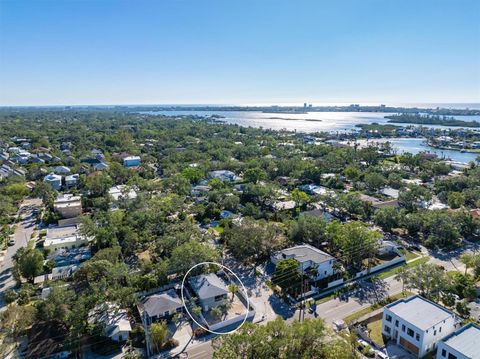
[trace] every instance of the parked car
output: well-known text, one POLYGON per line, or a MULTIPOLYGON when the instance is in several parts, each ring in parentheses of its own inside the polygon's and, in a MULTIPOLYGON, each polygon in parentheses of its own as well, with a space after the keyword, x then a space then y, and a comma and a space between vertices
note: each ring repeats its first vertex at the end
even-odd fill
POLYGON ((13 246, 15 244, 15 240, 14 239, 10 239, 8 242, 8 246, 13 246))

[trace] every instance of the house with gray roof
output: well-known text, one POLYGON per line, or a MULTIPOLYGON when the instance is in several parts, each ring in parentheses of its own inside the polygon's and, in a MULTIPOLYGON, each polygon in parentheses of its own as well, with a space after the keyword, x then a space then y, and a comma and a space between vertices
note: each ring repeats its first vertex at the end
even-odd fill
POLYGON ((418 295, 407 298, 400 299, 384 307, 382 322, 382 334, 414 355, 419 358, 424 357, 426 354, 435 350, 438 342, 452 333, 456 330, 457 319, 454 313, 447 309, 418 295))
POLYGON ((293 259, 299 263, 299 269, 304 272, 307 272, 315 267, 316 273, 314 280, 319 280, 330 276, 334 274, 334 268, 335 258, 329 254, 319 249, 307 244, 302 244, 279 251, 272 257, 272 261, 275 265, 280 260, 293 259))
POLYGON ((443 339, 438 345, 436 359, 480 359, 480 326, 474 323, 469 323, 443 339))
POLYGON ((151 295, 146 297, 142 300, 142 305, 143 313, 142 318, 146 323, 148 325, 159 320, 163 319, 167 319, 174 315, 175 313, 179 313, 183 311, 183 302, 179 297, 174 289, 169 289, 169 290, 156 294, 151 295))
POLYGON ((214 273, 208 273, 210 274, 196 276, 189 279, 189 284, 195 295, 198 299, 203 310, 207 311, 211 308, 216 307, 223 304, 227 298, 228 294, 228 290, 226 285, 224 281, 214 273))

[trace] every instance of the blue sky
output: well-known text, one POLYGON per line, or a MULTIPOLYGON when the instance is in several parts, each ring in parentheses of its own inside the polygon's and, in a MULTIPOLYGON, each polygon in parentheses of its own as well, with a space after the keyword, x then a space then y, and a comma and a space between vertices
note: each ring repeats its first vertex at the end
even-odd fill
POLYGON ((218 1, 202 0, 0 0, 0 105, 105 104, 197 104, 201 103, 218 104, 311 103, 353 102, 366 103, 480 102, 480 0, 290 0, 222 0, 218 1))

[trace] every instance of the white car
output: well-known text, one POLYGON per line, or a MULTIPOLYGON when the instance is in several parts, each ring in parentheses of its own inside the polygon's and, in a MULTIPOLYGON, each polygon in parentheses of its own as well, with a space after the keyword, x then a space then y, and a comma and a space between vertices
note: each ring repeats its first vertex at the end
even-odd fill
POLYGON ((380 351, 375 351, 376 358, 381 359, 389 359, 389 356, 386 354, 380 351))

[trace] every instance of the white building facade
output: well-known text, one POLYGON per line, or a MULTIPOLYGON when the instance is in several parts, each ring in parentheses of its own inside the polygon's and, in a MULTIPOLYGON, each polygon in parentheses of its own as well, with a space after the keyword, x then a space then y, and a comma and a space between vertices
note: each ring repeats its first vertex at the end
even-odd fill
POLYGON ((382 325, 382 334, 395 342, 413 354, 420 358, 424 356, 435 349, 438 342, 456 330, 456 317, 452 312, 420 296, 416 295, 405 299, 401 299, 384 307, 382 325))
POLYGON ((438 343, 436 359, 480 359, 480 326, 473 323, 469 323, 448 336, 438 343))

